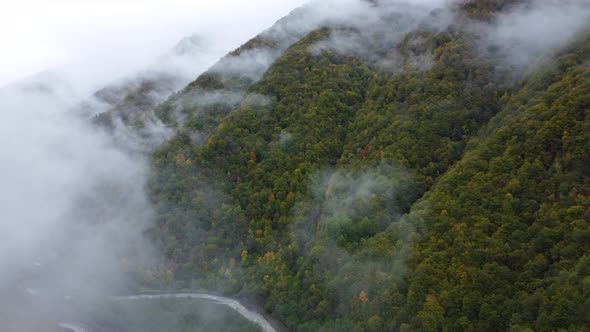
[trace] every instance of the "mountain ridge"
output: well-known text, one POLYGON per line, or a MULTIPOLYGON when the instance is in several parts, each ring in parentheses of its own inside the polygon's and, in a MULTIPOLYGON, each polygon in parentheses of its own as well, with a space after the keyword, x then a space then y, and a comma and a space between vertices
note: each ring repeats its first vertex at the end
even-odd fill
MULTIPOLYGON (((418 7, 380 7, 365 19, 347 15, 345 21, 323 16, 310 24, 292 23, 311 15, 307 6, 231 53, 155 110, 158 117, 177 132, 152 155, 154 174, 149 188, 159 216, 158 225, 148 232, 167 256, 161 272, 175 277, 145 280, 150 285, 185 288, 195 286, 263 296, 265 307, 294 330, 402 331, 477 330, 546 331, 558 329, 582 330, 590 325, 589 317, 583 313, 588 304, 588 226, 590 215, 590 171, 588 167, 589 50, 588 25, 567 48, 545 54, 554 61, 524 69, 504 60, 503 40, 481 46, 497 18, 521 8, 521 1, 474 1, 425 13, 418 7), (479 30, 471 27, 481 21, 479 30)), ((535 1, 527 1, 524 8, 534 8, 535 1)))

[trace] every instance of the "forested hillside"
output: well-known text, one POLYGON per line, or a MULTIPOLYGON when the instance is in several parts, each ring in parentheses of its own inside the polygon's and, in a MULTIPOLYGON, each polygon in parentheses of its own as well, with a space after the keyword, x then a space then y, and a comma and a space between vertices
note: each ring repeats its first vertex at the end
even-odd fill
POLYGON ((146 272, 143 281, 150 287, 205 288, 260 298, 267 310, 295 331, 387 331, 523 331, 586 330, 590 328, 590 36, 588 24, 558 45, 525 54, 534 61, 513 61, 514 49, 506 47, 497 30, 504 17, 535 10, 535 1, 461 1, 449 7, 428 8, 376 1, 360 6, 367 14, 323 18, 310 6, 301 8, 232 53, 156 109, 157 116, 177 133, 153 153, 150 192, 158 213, 158 225, 148 232, 167 258, 159 269, 146 272))

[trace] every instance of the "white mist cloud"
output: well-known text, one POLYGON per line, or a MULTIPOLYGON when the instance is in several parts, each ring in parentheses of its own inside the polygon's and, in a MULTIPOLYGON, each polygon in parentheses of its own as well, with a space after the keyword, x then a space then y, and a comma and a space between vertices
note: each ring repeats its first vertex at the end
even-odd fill
POLYGON ((397 167, 383 163, 375 167, 358 170, 327 170, 311 175, 311 196, 309 201, 302 201, 295 206, 292 233, 300 249, 317 264, 316 268, 329 278, 327 285, 335 294, 339 312, 346 312, 350 310, 351 298, 363 290, 370 292, 377 285, 385 279, 393 280, 403 277, 406 273, 405 259, 412 242, 417 220, 411 220, 402 214, 405 208, 402 203, 407 195, 414 195, 412 189, 415 185, 410 175, 397 167), (363 243, 377 238, 389 247, 385 256, 376 255, 363 245, 355 248, 355 243, 363 243), (362 234, 362 238, 356 238, 357 234, 362 234))
POLYGON ((222 45, 218 57, 265 29, 294 8, 306 2, 305 0, 283 0, 279 1, 255 0, 194 1, 188 0, 127 0, 123 1, 65 0, 48 1, 40 0, 22 0, 3 3, 0 13, 0 39, 3 51, 0 57, 0 87, 43 70, 58 68, 64 69, 77 79, 85 77, 85 83, 94 83, 99 80, 107 81, 130 74, 154 62, 156 58, 182 38, 195 33, 209 36, 222 45))
POLYGON ((399 71, 404 61, 413 67, 421 69, 430 69, 432 62, 428 56, 420 54, 409 54, 402 59, 396 48, 409 33, 419 28, 435 32, 446 29, 453 21, 453 15, 449 6, 450 2, 445 0, 378 0, 374 1, 350 0, 344 0, 348 5, 338 10, 332 10, 337 0, 330 0, 322 2, 318 1, 314 3, 317 16, 323 16, 328 25, 335 28, 328 39, 320 41, 311 47, 310 51, 315 54, 327 51, 334 51, 341 54, 351 55, 380 64, 383 68, 399 71))
POLYGON ((482 47, 486 51, 499 56, 502 61, 520 71, 525 70, 530 66, 534 65, 570 43, 581 31, 590 31, 590 2, 583 0, 537 0, 515 8, 498 16, 494 22, 488 25, 481 24, 477 27, 482 37, 482 47))
POLYGON ((32 91, 10 90, 0 92, 0 107, 3 119, 0 126, 0 199, 3 215, 0 221, 3 236, 0 245, 0 292, 4 297, 1 304, 15 300, 2 292, 8 290, 17 294, 25 288, 36 290, 30 293, 40 297, 52 292, 63 295, 72 290, 102 289, 119 286, 126 275, 125 265, 131 262, 141 262, 150 257, 151 248, 141 234, 151 223, 153 213, 145 192, 148 171, 147 162, 142 156, 131 153, 115 145, 113 138, 82 120, 61 110, 69 102, 58 97, 32 91))

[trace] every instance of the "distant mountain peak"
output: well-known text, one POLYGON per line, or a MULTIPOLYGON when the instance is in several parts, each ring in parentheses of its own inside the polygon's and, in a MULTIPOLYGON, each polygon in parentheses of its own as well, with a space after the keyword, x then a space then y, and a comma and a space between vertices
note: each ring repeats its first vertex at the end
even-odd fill
POLYGON ((203 51, 204 45, 203 37, 195 34, 184 38, 177 43, 172 50, 174 54, 180 56, 193 55, 203 51))

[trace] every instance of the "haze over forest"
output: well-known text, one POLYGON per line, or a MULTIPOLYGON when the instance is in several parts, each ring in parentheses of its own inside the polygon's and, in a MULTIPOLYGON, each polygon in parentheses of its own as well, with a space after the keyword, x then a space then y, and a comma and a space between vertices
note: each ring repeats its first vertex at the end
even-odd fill
POLYGON ((407 0, 220 1, 214 4, 174 1, 166 5, 149 1, 117 6, 109 1, 86 6, 62 0, 52 6, 37 4, 47 15, 31 13, 25 5, 16 5, 3 13, 8 50, 0 65, 0 142, 0 199, 5 215, 0 221, 0 329, 8 331, 282 331, 583 331, 590 328, 590 3, 584 0, 407 0))

